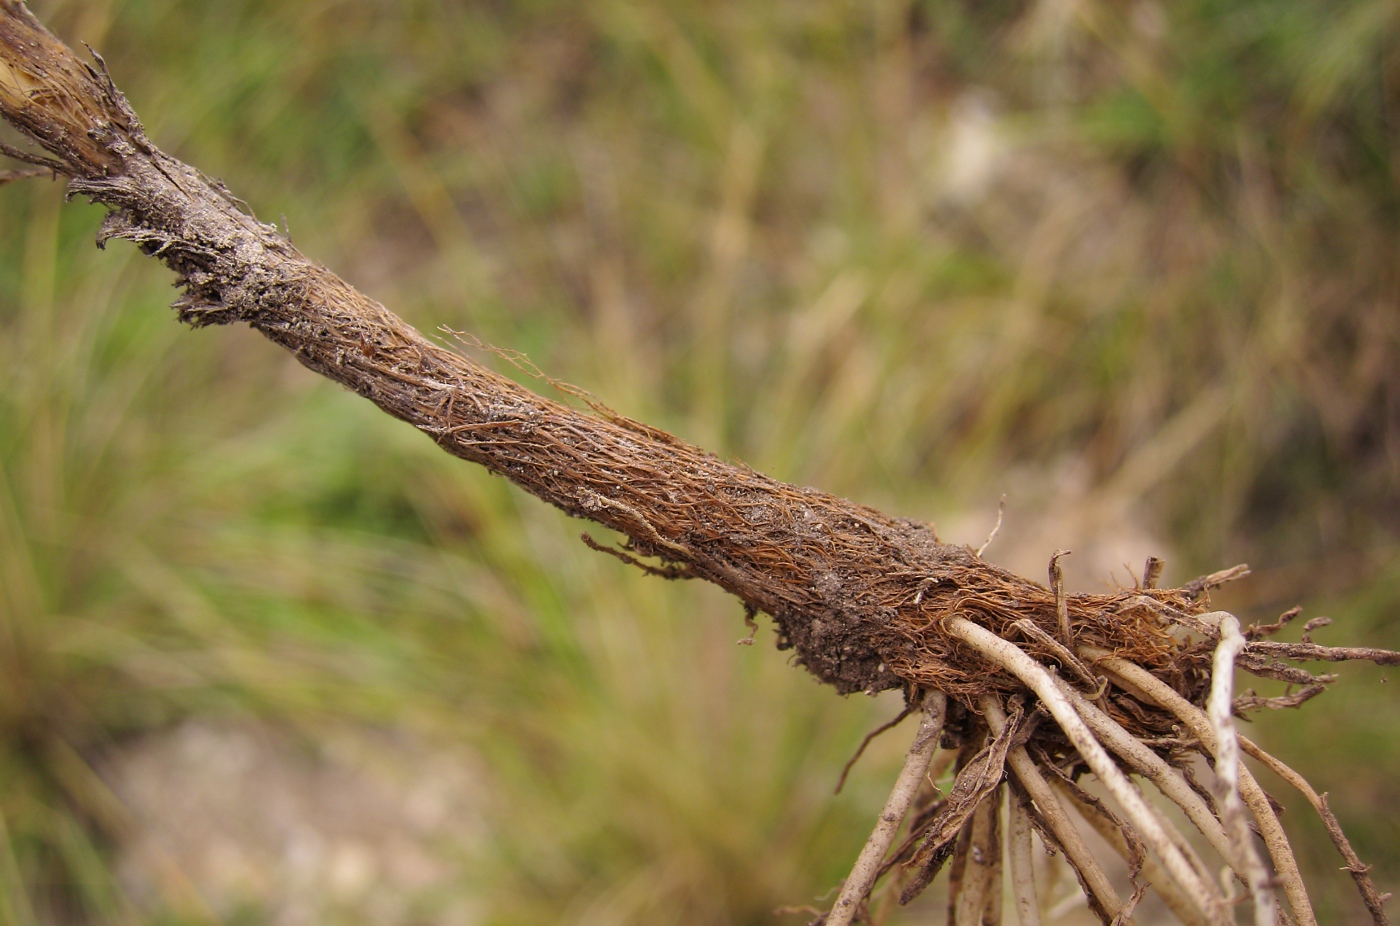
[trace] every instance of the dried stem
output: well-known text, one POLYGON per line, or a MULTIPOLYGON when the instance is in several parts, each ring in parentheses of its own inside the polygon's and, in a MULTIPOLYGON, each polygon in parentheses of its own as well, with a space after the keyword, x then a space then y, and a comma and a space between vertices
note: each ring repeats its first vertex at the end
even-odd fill
POLYGON ((901 894, 901 902, 907 902, 922 891, 943 866, 952 852, 963 845, 959 837, 968 835, 966 825, 979 807, 989 800, 1004 777, 1007 752, 1013 740, 1023 727, 1024 712, 1017 708, 999 733, 990 736, 984 727, 964 736, 963 745, 964 756, 979 742, 986 742, 971 758, 960 759, 960 768, 940 810, 920 832, 923 841, 907 865, 914 873, 901 894))
POLYGON ((1145 563, 1142 583, 1142 587, 1146 589, 1151 589, 1156 588, 1159 580, 1164 570, 1165 564, 1163 560, 1155 556, 1149 556, 1145 563))
POLYGON ((1068 618, 1066 594, 1064 588, 1063 571, 1059 561, 1062 557, 1072 552, 1067 550, 1057 550, 1052 554, 1049 564, 1050 585, 1055 598, 1057 624, 1061 638, 1066 647, 1073 647, 1074 641, 1068 618))
POLYGON ((905 762, 882 812, 826 920, 826 926, 849 926, 870 892, 881 869, 881 864, 927 773, 933 754, 937 748, 946 718, 947 699, 941 692, 930 692, 922 699, 923 716, 917 733, 907 753, 905 762))

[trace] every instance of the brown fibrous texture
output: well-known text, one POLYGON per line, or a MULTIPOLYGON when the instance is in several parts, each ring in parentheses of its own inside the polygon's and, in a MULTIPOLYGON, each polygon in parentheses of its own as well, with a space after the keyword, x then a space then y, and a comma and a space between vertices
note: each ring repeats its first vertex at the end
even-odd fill
MULTIPOLYGON (((25 34, 6 44, 36 50, 33 61, 5 66, 32 90, 24 105, 14 105, 14 79, 4 95, 4 115, 42 144, 57 147, 71 177, 69 191, 112 207, 99 240, 129 239, 176 271, 183 294, 175 305, 181 319, 197 326, 243 322, 290 351, 303 365, 344 385, 427 434, 445 451, 488 468, 571 515, 595 521, 626 535, 624 554, 654 560, 665 575, 710 580, 777 622, 779 647, 794 649, 802 666, 843 693, 913 687, 939 689, 969 705, 979 692, 1022 688, 940 632, 940 618, 954 611, 1015 640, 1011 625, 1026 618, 1052 635, 1057 632, 1055 598, 1049 589, 985 562, 967 547, 941 543, 927 524, 888 515, 820 491, 785 484, 607 409, 579 391, 561 387, 574 404, 547 399, 424 335, 295 249, 279 230, 248 215, 221 185, 155 148, 103 70, 74 65, 62 45, 33 23, 47 41, 35 46, 25 34), (61 90, 32 93, 57 77, 61 90)), ((1073 596, 1067 600, 1075 641, 1108 648, 1160 674, 1190 698, 1200 692, 1204 677, 1200 660, 1185 660, 1167 621, 1142 598, 1191 614, 1202 609, 1199 592, 1142 589, 1111 595, 1073 596)), ((1028 652, 1051 658, 1036 639, 1023 639, 1028 652)), ((7 32, 25 26, 24 17, 0 19, 7 32)))
MULTIPOLYGON (((1076 754, 1059 726, 1030 718, 1032 697, 1024 681, 945 630, 954 615, 990 631, 1079 686, 1114 722, 1179 766, 1200 750, 1180 746, 1178 715, 1097 677, 1075 654, 1085 647, 1110 653, 1142 667, 1192 704, 1200 704, 1209 685, 1212 636, 1195 618, 1208 610, 1209 588, 1239 573, 1230 571, 1176 589, 1132 588, 1109 594, 1069 596, 988 563, 969 547, 941 543, 929 525, 888 515, 817 490, 785 484, 610 410, 584 393, 538 376, 561 396, 548 399, 471 359, 459 350, 476 342, 451 331, 435 343, 296 249, 275 227, 260 222, 219 183, 156 149, 101 64, 83 65, 15 0, 0 0, 0 113, 53 156, 4 151, 69 177, 69 191, 110 207, 99 241, 128 239, 175 270, 182 293, 175 305, 180 319, 195 326, 245 323, 286 349, 311 370, 333 379, 423 432, 452 455, 480 464, 563 511, 618 531, 625 538, 617 548, 586 541, 661 576, 711 581, 776 622, 778 648, 793 650, 800 665, 843 694, 900 689, 915 703, 918 691, 941 690, 958 705, 945 727, 944 744, 956 747, 987 741, 987 755, 959 767, 988 769, 974 795, 928 824, 939 840, 912 854, 925 880, 984 796, 996 791, 1008 748, 1026 749, 1057 767, 1076 768, 1076 754), (991 737, 978 704, 985 695, 1018 709, 1005 737, 991 737)), ((1278 644, 1251 640, 1239 664, 1258 674, 1308 686, 1331 681, 1280 662, 1284 658, 1333 658, 1311 644, 1278 644)), ((1349 652, 1339 657, 1390 660, 1391 654, 1349 652)))

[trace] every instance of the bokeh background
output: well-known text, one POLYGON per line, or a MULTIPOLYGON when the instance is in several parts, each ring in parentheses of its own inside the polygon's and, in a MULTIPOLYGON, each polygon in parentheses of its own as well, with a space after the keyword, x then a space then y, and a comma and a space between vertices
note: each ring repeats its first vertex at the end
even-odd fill
MULTIPOLYGON (((159 145, 225 181, 265 219, 284 222, 300 247, 429 332, 444 324, 513 350, 616 408, 772 474, 936 523, 945 539, 980 544, 1006 495, 1006 521, 987 556, 1038 578, 1058 546, 1079 589, 1127 582, 1149 552, 1167 557, 1169 581, 1248 561, 1256 575, 1223 595, 1246 618, 1270 618, 1294 603, 1337 620, 1320 641, 1400 647, 1400 8, 1391 0, 1048 0, 972 3, 896 0, 453 2, 449 0, 36 0, 31 6, 66 40, 99 48, 159 145)), ((855 856, 897 767, 907 729, 879 740, 836 798, 835 776, 865 731, 897 712, 899 697, 841 699, 787 664, 767 628, 745 649, 740 606, 707 587, 650 579, 580 545, 578 524, 458 460, 243 330, 184 330, 170 319, 170 274, 125 243, 93 248, 100 209, 64 202, 62 184, 33 181, 0 189, 0 920, 7 923, 482 924, 800 923, 775 907, 818 903, 855 856)), ((1261 717, 1250 733, 1295 762, 1331 800, 1383 889, 1400 889, 1400 677, 1343 666, 1338 687, 1302 710, 1261 717)), ((1366 921, 1339 859, 1293 795, 1264 779, 1285 804, 1325 923, 1366 921)), ((942 921, 934 900, 897 923, 942 921)))

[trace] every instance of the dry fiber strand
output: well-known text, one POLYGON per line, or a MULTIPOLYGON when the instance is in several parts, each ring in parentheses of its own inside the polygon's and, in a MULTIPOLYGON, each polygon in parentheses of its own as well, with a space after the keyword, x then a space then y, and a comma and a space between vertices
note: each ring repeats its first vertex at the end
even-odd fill
MULTIPOLYGON (((1133 873, 1155 872, 1159 892, 1186 922, 1234 922, 1217 877, 1222 861, 1204 862, 1180 832, 1141 797, 1130 774, 1140 773, 1186 809, 1253 897, 1257 923, 1274 921, 1273 885, 1249 861, 1239 820, 1224 829, 1198 795, 1188 767, 1195 756, 1213 757, 1225 735, 1203 715, 1220 623, 1208 619, 1210 589, 1245 572, 1237 567, 1170 590, 1154 588, 1161 562, 1150 561, 1141 587, 1110 594, 1066 596, 1052 561, 1050 588, 989 564, 969 547, 941 543, 928 525, 888 515, 821 492, 784 484, 611 411, 577 390, 559 387, 587 408, 543 398, 421 334, 300 252, 275 227, 261 223, 219 183, 156 149, 100 60, 85 65, 15 0, 0 0, 0 114, 48 154, 4 148, 4 153, 41 170, 9 173, 4 179, 49 172, 67 177, 70 195, 85 196, 111 209, 98 240, 129 239, 178 274, 180 319, 196 326, 244 323, 293 353, 299 361, 424 432, 450 454, 482 465, 565 512, 614 528, 628 538, 620 549, 589 544, 667 578, 700 578, 717 584, 777 624, 779 649, 793 649, 800 664, 841 693, 903 689, 910 705, 940 704, 918 737, 916 768, 928 764, 930 735, 950 754, 958 777, 949 793, 893 800, 858 868, 859 888, 845 893, 829 923, 884 919, 869 901, 872 873, 894 873, 890 895, 908 901, 950 861, 955 881, 952 922, 998 922, 1002 916, 1000 880, 1009 869, 1021 922, 1034 922, 1034 883, 1025 859, 1032 829, 1044 845, 1066 853, 1102 921, 1128 923, 1143 887, 1120 899, 1084 850, 1077 819, 1118 828, 1133 873), (1110 810, 1075 783, 1091 769, 1119 810, 1110 810), (885 852, 900 824, 908 824, 902 844, 885 852)), ((1397 665, 1394 652, 1266 641, 1281 625, 1246 629, 1237 667, 1302 689, 1282 701, 1298 704, 1331 682, 1283 660, 1358 659, 1397 665)), ((1266 798, 1241 765, 1238 790, 1264 839, 1292 923, 1316 923, 1291 852, 1266 798)), ((1334 834, 1376 923, 1386 923, 1382 900, 1338 828, 1334 834)), ((1280 705, 1257 697, 1235 702, 1235 710, 1280 705)))

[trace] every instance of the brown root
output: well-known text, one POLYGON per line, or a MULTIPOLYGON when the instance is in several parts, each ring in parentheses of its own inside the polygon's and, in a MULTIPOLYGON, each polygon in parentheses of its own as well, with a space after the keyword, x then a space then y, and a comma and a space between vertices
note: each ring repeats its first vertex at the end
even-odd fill
POLYGON ((851 770, 862 756, 869 745, 875 738, 901 724, 915 709, 911 706, 906 706, 891 720, 879 726, 864 737, 855 752, 843 767, 834 790, 833 794, 839 795, 842 790, 851 770))
POLYGON ((1040 926, 1040 904, 1037 894, 1032 854, 1033 844, 1033 826, 1029 812, 1019 791, 1008 790, 1008 864, 1012 896, 1020 926, 1040 926))
POLYGON ((1312 806, 1322 821, 1331 839, 1346 863, 1346 869, 1353 879, 1376 926, 1386 926, 1389 921, 1383 907, 1390 894, 1381 895, 1369 874, 1371 868, 1358 857, 1329 806, 1326 794, 1318 794, 1306 780, 1291 768, 1244 737, 1239 737, 1239 744, 1243 751, 1263 764, 1302 794, 1312 806))
MULTIPOLYGON (((1242 565, 1169 589, 1156 588, 1162 562, 1149 560, 1140 587, 1095 595, 1066 595, 1056 553, 1047 587, 987 563, 972 548, 942 543, 927 525, 768 477, 607 409, 583 392, 545 379, 560 399, 545 398, 422 334, 300 252, 275 227, 258 222, 222 185, 155 148, 99 58, 87 66, 15 0, 0 0, 0 114, 48 155, 0 146, 0 153, 69 178, 69 190, 110 208, 99 240, 128 239, 178 274, 177 317, 193 326, 245 323, 319 372, 421 431, 446 452, 483 466, 566 513, 614 528, 628 538, 620 548, 585 543, 656 576, 705 579, 738 597, 749 620, 760 610, 776 623, 778 647, 838 692, 936 692, 920 701, 925 717, 894 792, 828 923, 853 922, 879 875, 903 864, 900 899, 915 897, 949 858, 955 858, 954 921, 1000 919, 1000 796, 1011 781, 1010 866, 1018 910, 1036 901, 1025 863, 1028 825, 1069 861, 1095 913, 1106 923, 1128 922, 1139 893, 1124 903, 1090 853, 1055 788, 1093 822, 1112 819, 1130 856, 1201 923, 1229 922, 1225 901, 1183 834, 1146 802, 1129 775, 1151 779, 1254 890, 1262 922, 1267 919, 1267 893, 1232 795, 1242 799, 1261 831, 1298 922, 1316 924, 1291 849, 1265 794, 1232 755, 1231 710, 1301 703, 1332 681, 1289 662, 1360 659, 1396 666, 1400 655, 1385 651, 1269 641, 1292 617, 1239 634, 1228 618, 1209 612, 1210 589, 1248 574, 1242 565), (913 815, 904 843, 889 853, 941 737, 960 761, 951 792, 913 815), (1303 688, 1281 699, 1222 697, 1230 665, 1303 688), (1215 758, 1222 785, 1219 816, 1191 783, 1190 759, 1215 758), (1115 809, 1089 803, 1076 783, 1086 767, 1102 785, 1115 809), (1201 710, 1215 679, 1214 725, 1201 710)), ((1377 924, 1386 922, 1381 898, 1321 796, 1290 770, 1241 738, 1238 745, 1303 791, 1328 826, 1377 924)))

